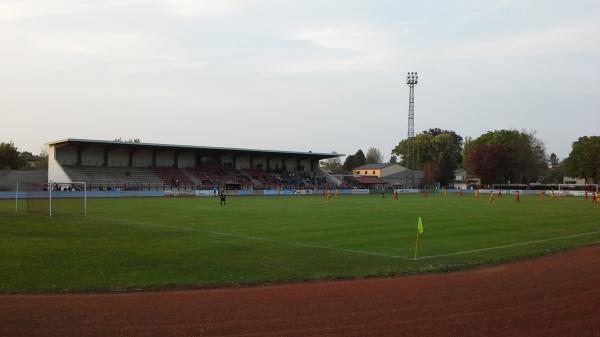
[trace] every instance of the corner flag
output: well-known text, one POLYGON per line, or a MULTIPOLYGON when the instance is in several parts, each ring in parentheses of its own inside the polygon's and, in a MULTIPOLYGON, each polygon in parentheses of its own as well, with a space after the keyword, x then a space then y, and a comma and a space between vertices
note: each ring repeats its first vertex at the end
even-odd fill
POLYGON ((420 235, 423 234, 424 230, 422 221, 422 217, 419 217, 418 220, 417 232, 416 236, 415 247, 414 256, 414 260, 417 260, 418 248, 420 239, 420 235))

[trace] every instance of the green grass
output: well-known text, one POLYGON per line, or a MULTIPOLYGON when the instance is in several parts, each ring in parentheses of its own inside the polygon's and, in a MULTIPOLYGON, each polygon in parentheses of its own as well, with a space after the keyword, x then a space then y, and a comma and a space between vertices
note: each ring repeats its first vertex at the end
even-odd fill
POLYGON ((524 197, 522 204, 515 204, 513 197, 507 196, 488 207, 486 197, 433 195, 427 198, 420 195, 401 195, 399 201, 372 196, 344 196, 327 202, 320 196, 272 197, 230 197, 226 207, 220 207, 217 198, 174 198, 88 199, 88 217, 79 215, 81 200, 56 200, 57 215, 51 219, 42 214, 14 213, 14 201, 0 201, 0 292, 71 291, 142 288, 234 285, 321 279, 367 277, 459 270, 483 264, 495 263, 600 242, 600 208, 580 198, 539 199, 533 196, 524 197), (412 260, 418 215, 423 217, 425 229, 417 262, 412 260), (590 234, 521 245, 526 242, 569 236, 578 233, 590 234), (466 253, 461 252, 505 245, 514 245, 504 248, 466 253))

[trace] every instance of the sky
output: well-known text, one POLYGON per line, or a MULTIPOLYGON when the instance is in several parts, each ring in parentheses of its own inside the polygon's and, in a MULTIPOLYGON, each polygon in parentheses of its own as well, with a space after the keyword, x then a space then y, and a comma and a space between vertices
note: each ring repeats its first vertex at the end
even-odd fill
POLYGON ((419 72, 419 82, 415 89, 415 132, 436 127, 453 130, 465 137, 476 137, 490 130, 508 128, 535 130, 547 149, 562 158, 568 155, 572 142, 582 135, 600 135, 600 1, 515 0, 491 1, 303 0, 0 0, 0 141, 13 141, 19 149, 39 153, 45 142, 67 138, 112 139, 138 138, 145 142, 322 152, 352 153, 372 146, 379 148, 385 157, 407 135, 408 95, 406 72, 419 72))

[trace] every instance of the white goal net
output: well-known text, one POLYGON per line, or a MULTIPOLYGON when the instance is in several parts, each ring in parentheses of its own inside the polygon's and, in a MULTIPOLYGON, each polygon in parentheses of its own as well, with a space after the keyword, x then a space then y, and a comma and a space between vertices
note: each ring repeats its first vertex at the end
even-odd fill
POLYGON ((558 191, 559 195, 563 195, 582 196, 594 194, 598 192, 599 188, 599 184, 558 184, 558 191))
POLYGON ((49 183, 17 183, 17 189, 15 195, 15 211, 24 210, 30 213, 39 213, 46 214, 50 217, 67 214, 76 214, 87 215, 87 186, 85 182, 51 182, 49 183))

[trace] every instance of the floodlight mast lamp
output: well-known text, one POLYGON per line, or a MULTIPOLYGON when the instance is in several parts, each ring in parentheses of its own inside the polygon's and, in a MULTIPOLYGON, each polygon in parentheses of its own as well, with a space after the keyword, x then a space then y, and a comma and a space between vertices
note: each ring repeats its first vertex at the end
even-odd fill
POLYGON ((418 76, 417 72, 409 72, 407 75, 407 84, 409 87, 409 104, 408 127, 408 138, 414 137, 414 88, 418 81, 418 76))
POLYGON ((408 168, 415 169, 414 165, 412 165, 411 160, 415 156, 412 156, 410 145, 410 139, 414 137, 414 88, 418 81, 418 76, 417 72, 408 72, 407 77, 407 84, 409 87, 409 104, 408 127, 408 137, 407 135, 408 142, 407 157, 405 161, 408 168))

